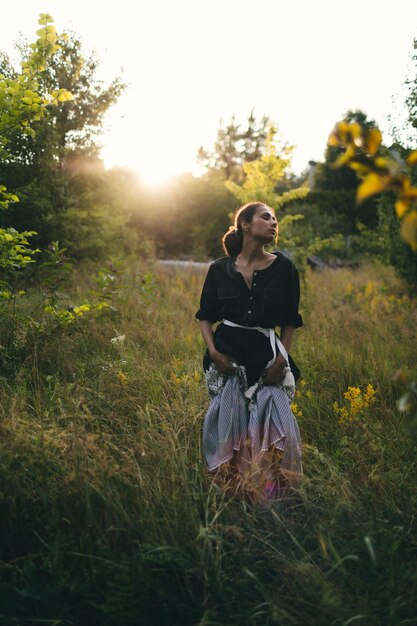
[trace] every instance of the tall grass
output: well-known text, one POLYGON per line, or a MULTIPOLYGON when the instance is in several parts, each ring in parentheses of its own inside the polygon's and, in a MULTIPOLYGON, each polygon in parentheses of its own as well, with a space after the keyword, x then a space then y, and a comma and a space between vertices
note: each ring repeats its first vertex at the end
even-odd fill
MULTIPOLYGON (((48 324, 41 332, 25 327, 22 321, 29 310, 40 318, 39 295, 34 291, 22 310, 7 311, 2 322, 8 359, 1 379, 0 530, 0 623, 6 625, 49 624, 59 626, 189 625, 208 626, 254 625, 415 625, 417 609, 416 530, 416 450, 395 407, 398 394, 391 377, 400 366, 416 375, 415 304, 403 296, 403 287, 386 268, 370 266, 360 269, 310 273, 303 291, 304 328, 298 331, 293 355, 303 374, 296 401, 303 442, 305 475, 296 500, 288 508, 254 506, 224 493, 206 477, 202 460, 201 429, 208 400, 201 375, 203 344, 194 318, 204 273, 132 266, 125 273, 111 310, 98 317, 87 317, 63 330, 48 324), (340 424, 333 403, 343 404, 348 386, 364 388, 369 383, 376 389, 375 402, 349 423, 340 424)), ((70 296, 77 302, 90 285, 80 273, 70 296)))

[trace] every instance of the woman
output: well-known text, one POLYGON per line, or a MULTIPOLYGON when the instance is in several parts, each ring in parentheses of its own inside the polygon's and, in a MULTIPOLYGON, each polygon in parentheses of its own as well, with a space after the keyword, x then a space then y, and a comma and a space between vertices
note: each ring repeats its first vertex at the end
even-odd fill
POLYGON ((264 246, 276 241, 278 229, 274 211, 264 203, 254 202, 240 207, 235 213, 234 224, 223 237, 223 246, 227 256, 216 260, 211 264, 202 290, 200 308, 196 313, 207 348, 203 362, 211 402, 204 421, 203 445, 208 471, 234 489, 243 491, 256 500, 280 498, 298 479, 302 473, 300 437, 298 427, 290 406, 294 390, 294 376, 300 375, 288 353, 292 345, 295 329, 303 324, 298 312, 299 296, 299 282, 298 273, 292 262, 280 253, 272 254, 264 250, 264 246), (281 326, 281 343, 274 331, 276 326, 281 326), (222 321, 214 332, 213 324, 222 321))

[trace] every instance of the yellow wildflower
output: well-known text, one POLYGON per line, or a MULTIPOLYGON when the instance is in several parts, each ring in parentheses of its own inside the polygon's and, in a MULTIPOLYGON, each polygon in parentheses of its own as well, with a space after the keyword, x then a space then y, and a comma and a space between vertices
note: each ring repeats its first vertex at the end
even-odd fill
POLYGON ((171 374, 170 378, 172 383, 177 386, 181 385, 181 378, 174 373, 171 373, 171 374))
POLYGON ((298 409, 298 406, 296 402, 292 402, 291 405, 291 410, 295 417, 302 417, 303 415, 302 411, 298 409))
POLYGON ((127 384, 128 380, 127 376, 121 371, 118 371, 116 375, 121 385, 125 386, 127 384))
POLYGON ((176 370, 180 369, 184 364, 184 361, 181 359, 177 357, 173 357, 171 361, 171 367, 176 370))
POLYGON ((82 305, 74 307, 73 312, 75 314, 81 316, 85 314, 83 313, 90 311, 90 305, 84 304, 82 304, 82 305))
POLYGON ((363 417, 366 409, 374 402, 375 398, 376 392, 372 385, 369 383, 363 392, 359 387, 353 387, 349 386, 347 391, 343 393, 346 402, 345 406, 341 406, 336 402, 334 402, 333 407, 335 415, 339 418, 339 423, 344 424, 363 417))

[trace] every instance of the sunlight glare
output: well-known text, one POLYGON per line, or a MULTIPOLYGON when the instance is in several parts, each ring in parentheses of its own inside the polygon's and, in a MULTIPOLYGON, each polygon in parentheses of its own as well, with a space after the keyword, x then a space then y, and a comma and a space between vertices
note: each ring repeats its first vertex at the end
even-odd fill
MULTIPOLYGON (((190 170, 190 151, 182 149, 180 140, 171 129, 164 129, 158 128, 158 135, 165 137, 162 143, 158 138, 153 125, 146 126, 137 124, 133 128, 122 120, 109 116, 108 124, 109 128, 107 140, 102 149, 102 155, 106 168, 117 166, 125 167, 135 172, 140 180, 150 186, 160 186, 166 184, 174 177, 190 170)), ((196 148, 192 152, 196 153, 196 148)))
POLYGON ((164 168, 162 163, 155 163, 151 161, 145 164, 143 163, 136 163, 132 162, 128 163, 128 167, 133 170, 141 181, 150 186, 162 186, 170 182, 177 172, 174 172, 168 168, 166 163, 164 168))

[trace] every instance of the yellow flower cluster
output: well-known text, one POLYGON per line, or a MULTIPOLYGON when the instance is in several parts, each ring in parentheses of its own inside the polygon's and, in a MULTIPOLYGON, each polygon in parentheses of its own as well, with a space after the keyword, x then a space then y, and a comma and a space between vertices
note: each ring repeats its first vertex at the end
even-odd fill
MULTIPOLYGON (((301 398, 301 396, 305 396, 310 400, 313 394, 311 390, 306 388, 308 384, 306 380, 302 378, 298 383, 298 387, 295 392, 295 399, 301 398)), ((298 404, 295 400, 291 404, 291 410, 295 417, 302 417, 303 413, 301 409, 298 408, 298 404)))
POLYGON ((347 301, 355 303, 366 309, 374 316, 380 314, 384 314, 396 312, 401 312, 408 308, 411 303, 410 297, 404 295, 398 298, 392 294, 388 295, 384 294, 384 287, 376 281, 368 280, 364 286, 356 287, 349 283, 345 289, 345 297, 347 301))
POLYGON ((291 405, 291 410, 294 416, 297 417, 302 417, 303 415, 302 411, 298 409, 298 406, 296 402, 292 402, 291 405))
POLYGON ((186 385, 188 384, 189 380, 189 375, 185 374, 178 376, 176 373, 172 372, 170 377, 171 381, 175 386, 186 385))
POLYGON ((170 378, 171 382, 176 386, 185 385, 189 385, 189 383, 193 381, 197 383, 201 381, 201 373, 196 370, 190 375, 186 374, 178 375, 174 372, 171 373, 170 378))
POLYGON ((357 190, 356 198, 359 203, 372 196, 388 190, 394 191, 397 196, 395 206, 398 218, 401 222, 401 233, 404 240, 410 245, 413 250, 417 252, 417 188, 413 187, 409 176, 404 173, 404 168, 417 165, 417 151, 412 151, 404 161, 395 155, 391 158, 382 157, 377 154, 382 142, 382 135, 378 128, 368 129, 355 122, 342 121, 337 123, 328 140, 330 146, 345 148, 345 152, 332 164, 336 168, 346 165, 353 169, 363 179, 357 190))
POLYGON ((366 388, 362 391, 359 387, 348 387, 348 390, 344 394, 345 401, 346 401, 344 406, 339 406, 338 402, 334 402, 333 408, 340 424, 346 424, 359 419, 361 417, 363 417, 366 410, 375 400, 376 391, 372 385, 373 384, 368 384, 366 388))
POLYGON ((188 386, 192 382, 199 383, 203 377, 199 371, 195 370, 191 373, 184 372, 185 364, 184 360, 176 357, 173 357, 171 361, 171 370, 170 379, 174 386, 188 386))
POLYGON ((82 316, 83 314, 91 310, 91 306, 87 304, 82 304, 82 305, 74 307, 73 312, 76 315, 82 316))
POLYGON ((123 386, 127 385, 128 379, 126 375, 121 371, 116 372, 116 376, 122 386, 123 386))

